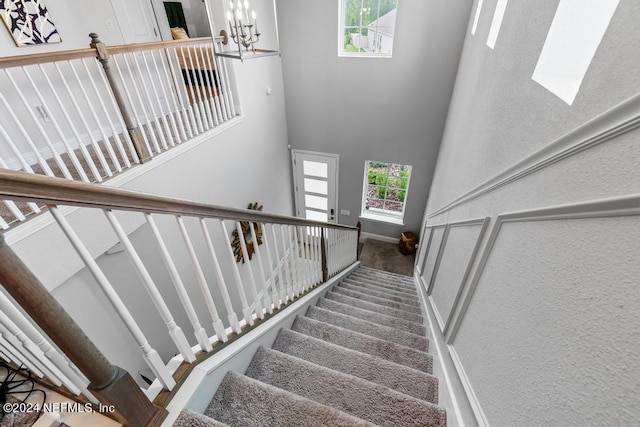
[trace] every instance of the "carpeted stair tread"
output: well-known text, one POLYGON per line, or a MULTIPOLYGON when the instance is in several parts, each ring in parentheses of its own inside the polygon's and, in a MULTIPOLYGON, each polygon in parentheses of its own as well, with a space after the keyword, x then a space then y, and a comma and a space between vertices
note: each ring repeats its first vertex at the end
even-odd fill
POLYGON ((365 280, 358 278, 348 277, 343 280, 342 283, 347 283, 358 286, 389 293, 399 296, 410 298, 419 298, 417 292, 408 290, 405 290, 391 286, 386 286, 380 282, 365 280))
POLYGON ((365 301, 372 302, 381 305, 415 314, 421 314, 421 310, 420 307, 412 306, 396 302, 390 301, 386 299, 373 296, 369 295, 365 293, 354 291, 339 287, 335 287, 331 290, 334 292, 338 292, 351 297, 361 299, 365 301))
POLYGON ((416 293, 417 291, 414 287, 410 286, 391 280, 385 278, 356 274, 350 274, 346 279, 362 281, 369 283, 387 287, 394 289, 394 290, 411 293, 416 293))
POLYGON ((306 317, 297 316, 291 328, 294 331, 332 343, 350 349, 378 357, 423 371, 432 374, 433 359, 431 354, 392 342, 384 340, 327 323, 306 317))
POLYGON ((370 267, 361 266, 359 269, 351 274, 367 275, 373 277, 382 278, 388 280, 392 280, 399 283, 402 283, 408 286, 414 287, 415 285, 412 277, 390 272, 369 268, 370 267))
POLYGON ((205 415, 227 424, 231 427, 297 427, 302 426, 309 427, 338 426, 372 426, 372 424, 335 409, 287 391, 237 373, 229 372, 224 378, 206 411, 205 415))
POLYGON ((273 345, 273 349, 339 372, 352 375, 390 388, 413 397, 437 404, 438 392, 438 379, 430 374, 374 356, 353 350, 300 333, 287 329, 281 329, 273 345))
POLYGON ((420 305, 416 298, 406 297, 396 295, 386 292, 382 291, 363 287, 343 282, 341 282, 336 286, 340 287, 357 292, 358 292, 388 300, 394 302, 402 303, 403 304, 420 308, 420 305))
POLYGON ((446 412, 436 405, 398 392, 391 389, 351 375, 346 374, 270 349, 259 347, 246 372, 247 376, 326 405, 381 426, 421 426, 444 426, 446 422, 446 412))
POLYGON ((187 410, 183 410, 173 424, 173 427, 228 427, 227 425, 219 422, 214 419, 201 414, 196 413, 192 411, 187 410))
POLYGON ((359 269, 349 274, 349 277, 360 277, 367 278, 371 280, 381 281, 394 284, 394 285, 405 288, 415 290, 415 286, 414 279, 406 276, 397 276, 381 273, 377 273, 369 272, 359 269))
POLYGON ((330 299, 322 298, 317 301, 317 306, 323 308, 336 312, 356 317, 360 319, 401 330, 417 335, 426 336, 426 329, 424 325, 412 322, 406 320, 359 308, 330 299))
POLYGON ((363 320, 355 317, 331 311, 320 307, 310 306, 307 311, 306 316, 307 317, 347 329, 377 338, 381 339, 422 351, 428 351, 428 341, 426 337, 413 334, 385 326, 363 320))
POLYGON ((422 316, 417 314, 404 311, 381 305, 367 301, 331 291, 325 295, 325 298, 330 299, 356 307, 407 320, 416 323, 422 324, 424 320, 422 316))

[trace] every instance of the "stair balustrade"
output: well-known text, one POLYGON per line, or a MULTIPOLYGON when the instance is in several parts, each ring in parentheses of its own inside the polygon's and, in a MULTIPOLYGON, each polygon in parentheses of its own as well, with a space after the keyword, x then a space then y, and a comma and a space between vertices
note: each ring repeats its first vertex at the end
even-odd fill
MULTIPOLYGON (((228 121, 237 116, 233 92, 229 79, 226 59, 215 55, 224 38, 198 38, 114 46, 107 46, 100 41, 97 34, 91 33, 91 48, 49 53, 0 58, 0 168, 15 170, 87 182, 101 182, 228 121)), ((31 202, 4 201, 0 206, 0 229, 6 229, 41 211, 41 206, 31 202)))
MULTIPOLYGON (((146 194, 83 182, 0 169, 0 199, 48 206, 43 215, 52 215, 62 231, 61 238, 69 241, 137 346, 142 358, 155 377, 146 389, 135 384, 135 372, 128 373, 109 362, 83 331, 86 326, 71 319, 37 278, 2 239, 0 246, 0 282, 11 298, 0 293, 0 303, 3 313, 0 317, 0 357, 19 365, 24 363, 37 375, 73 394, 84 394, 89 401, 116 405, 116 418, 126 425, 157 425, 165 411, 151 403, 160 395, 172 391, 180 382, 184 367, 200 362, 225 344, 278 312, 305 293, 357 262, 358 228, 240 209, 234 209, 146 194), (76 215, 64 215, 59 206, 76 206, 96 220, 104 217, 137 277, 128 277, 126 287, 142 286, 163 324, 153 329, 153 346, 148 336, 149 326, 143 329, 139 319, 144 313, 130 309, 132 303, 121 295, 121 285, 108 278, 113 274, 89 250, 91 237, 82 237, 75 223, 76 215), (144 226, 148 230, 144 245, 152 245, 156 255, 143 254, 136 247, 142 244, 131 236, 144 226), (232 244, 239 245, 242 261, 236 262, 232 244), (173 289, 158 285, 158 277, 165 278, 173 289), (180 325, 176 319, 186 316, 189 324, 180 325), (173 348, 170 352, 156 350, 159 346, 173 348), (237 242, 232 242, 233 230, 237 232, 237 242), (32 320, 41 328, 42 334, 31 324, 32 320), (28 316, 22 315, 19 306, 28 316)), ((63 240, 45 243, 50 247, 61 247, 63 240)))

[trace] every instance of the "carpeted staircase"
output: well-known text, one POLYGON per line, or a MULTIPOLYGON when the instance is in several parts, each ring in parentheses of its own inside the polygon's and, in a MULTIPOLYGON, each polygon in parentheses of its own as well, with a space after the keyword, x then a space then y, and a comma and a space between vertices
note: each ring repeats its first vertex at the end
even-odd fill
POLYGON ((438 405, 438 379, 432 375, 432 356, 427 352, 429 344, 418 298, 413 281, 410 277, 360 267, 318 301, 317 306, 309 307, 306 316, 296 318, 291 328, 280 331, 271 349, 260 346, 244 375, 233 372, 227 374, 205 412, 205 416, 184 412, 173 426, 378 426, 446 426, 446 411, 438 405))

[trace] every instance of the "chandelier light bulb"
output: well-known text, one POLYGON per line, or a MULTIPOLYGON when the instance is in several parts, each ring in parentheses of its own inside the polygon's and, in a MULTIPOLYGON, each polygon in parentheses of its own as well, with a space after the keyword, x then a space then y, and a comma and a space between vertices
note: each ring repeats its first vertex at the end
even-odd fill
POLYGON ((255 20, 257 16, 256 12, 254 11, 256 10, 253 10, 251 15, 253 20, 255 20))

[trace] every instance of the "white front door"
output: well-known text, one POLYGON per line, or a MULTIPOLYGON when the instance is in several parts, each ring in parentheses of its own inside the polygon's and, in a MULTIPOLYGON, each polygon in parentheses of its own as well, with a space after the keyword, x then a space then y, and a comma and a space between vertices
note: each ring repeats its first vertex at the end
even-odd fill
POLYGON ((337 222, 338 165, 338 155, 297 150, 292 150, 292 155, 296 205, 297 217, 333 223, 337 222))
POLYGON ((150 0, 111 0, 124 40, 125 44, 151 42, 160 40, 160 36, 157 27, 157 23, 150 0))

